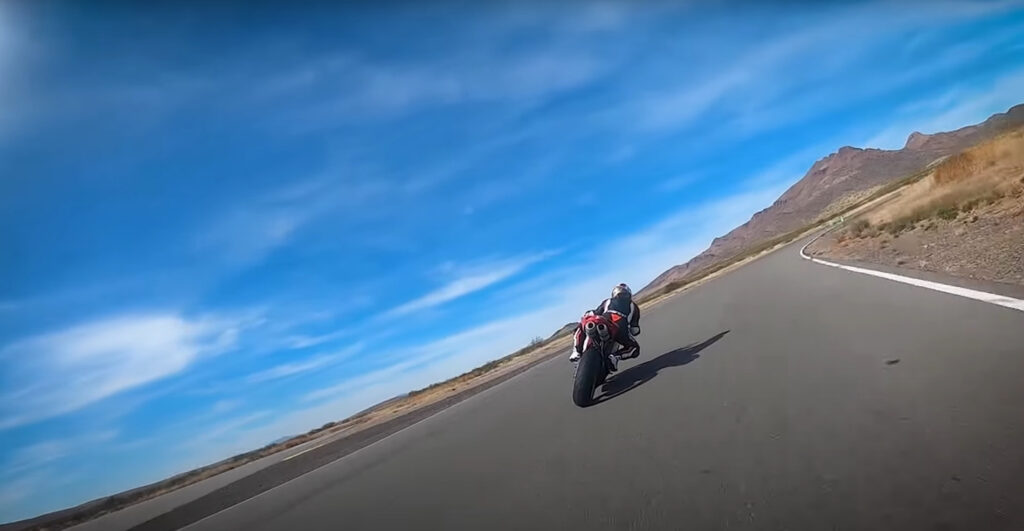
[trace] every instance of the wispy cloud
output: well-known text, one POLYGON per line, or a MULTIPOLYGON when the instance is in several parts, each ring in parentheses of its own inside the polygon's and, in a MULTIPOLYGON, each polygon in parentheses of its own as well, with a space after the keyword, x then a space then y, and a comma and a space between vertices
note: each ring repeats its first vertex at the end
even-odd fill
POLYGON ((286 340, 286 345, 292 349, 301 349, 319 345, 333 341, 352 334, 350 330, 344 329, 317 335, 304 335, 302 334, 289 336, 286 340))
POLYGON ((210 410, 210 415, 220 415, 238 408, 244 403, 240 400, 225 399, 216 401, 211 407, 210 410))
POLYGON ((355 354, 362 349, 362 344, 357 344, 333 353, 315 356, 308 359, 278 365, 251 375, 246 378, 246 382, 250 384, 275 380, 319 369, 334 364, 355 354))
MULTIPOLYGON (((725 59, 725 66, 717 69, 710 75, 699 77, 698 81, 685 83, 675 90, 652 94, 638 99, 632 104, 639 128, 655 130, 680 127, 691 123, 713 109, 716 104, 739 91, 748 91, 760 100, 766 99, 765 91, 777 91, 777 76, 770 73, 785 63, 811 50, 814 45, 820 45, 823 37, 828 36, 829 29, 811 25, 810 29, 804 29, 767 42, 753 43, 750 48, 737 57, 725 59)), ((733 99, 732 103, 747 103, 740 99, 733 99)))
POLYGON ((418 112, 460 105, 494 103, 513 108, 526 109, 540 105, 555 97, 589 86, 612 68, 615 59, 570 46, 532 51, 516 51, 469 48, 443 60, 383 61, 343 52, 311 59, 299 67, 282 66, 281 80, 267 82, 275 89, 266 95, 269 99, 288 98, 301 103, 282 110, 274 119, 291 132, 302 133, 337 127, 341 124, 404 118, 418 112))
POLYGON ((455 279, 440 288, 385 312, 384 317, 395 317, 435 307, 475 292, 482 290, 509 278, 517 274, 533 264, 552 256, 552 251, 523 257, 482 264, 475 265, 455 279))
POLYGON ((351 219, 364 215, 373 217, 384 199, 393 191, 391 185, 383 179, 375 179, 368 182, 358 181, 351 175, 346 175, 344 166, 340 165, 329 175, 307 179, 266 191, 253 197, 240 199, 224 207, 217 217, 198 229, 194 244, 195 249, 207 256, 212 256, 233 265, 247 265, 258 262, 274 251, 292 242, 301 229, 331 213, 337 213, 351 219), (350 207, 338 210, 338 205, 360 205, 360 208, 350 207))
POLYGON ((235 329, 231 324, 212 319, 190 320, 175 314, 155 314, 151 315, 130 315, 102 320, 22 340, 0 349, 0 361, 6 369, 2 378, 4 392, 0 401, 0 428, 8 428, 71 412, 113 395, 178 373, 197 360, 201 355, 230 348, 235 341, 235 329))
MULTIPOLYGON (((824 113, 835 107, 909 86, 976 61, 1015 37, 1012 28, 988 33, 923 56, 904 68, 861 79, 846 78, 849 67, 874 55, 894 53, 892 39, 909 34, 913 29, 928 30, 938 23, 989 16, 1021 5, 1010 2, 974 3, 949 2, 924 9, 909 9, 897 4, 882 7, 874 3, 845 6, 830 6, 791 30, 762 42, 752 41, 737 53, 723 52, 709 72, 694 72, 674 89, 649 92, 626 105, 623 110, 640 130, 675 130, 702 123, 709 116, 732 134, 749 134, 824 113), (834 90, 824 90, 833 86, 842 91, 842 97, 837 98, 834 90)), ((910 49, 913 42, 899 44, 910 49)))
POLYGON ((657 189, 661 191, 670 192, 677 191, 688 187, 700 181, 702 177, 700 174, 694 173, 687 173, 671 177, 666 179, 657 184, 657 189))
POLYGON ((190 454, 183 470, 209 464, 215 459, 223 458, 267 444, 269 440, 261 441, 257 443, 249 440, 239 440, 238 434, 255 425, 259 425, 261 421, 272 417, 273 412, 267 409, 244 414, 206 426, 201 427, 193 437, 185 441, 181 442, 180 446, 190 454), (216 448, 220 451, 214 455, 208 452, 212 448, 216 448))
POLYGON ((12 453, 10 457, 4 464, 4 474, 19 474, 32 469, 38 469, 80 451, 85 447, 110 442, 117 436, 117 430, 104 430, 61 439, 54 439, 42 441, 20 448, 12 453))
POLYGON ((51 471, 39 471, 30 474, 26 474, 4 481, 0 486, 0 506, 9 507, 13 507, 18 505, 38 494, 38 492, 48 485, 52 485, 52 480, 55 474, 51 471))

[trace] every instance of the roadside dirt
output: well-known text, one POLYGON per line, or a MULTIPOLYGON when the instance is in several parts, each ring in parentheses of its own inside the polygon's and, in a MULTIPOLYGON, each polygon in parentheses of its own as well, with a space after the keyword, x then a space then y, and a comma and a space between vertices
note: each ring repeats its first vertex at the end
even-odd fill
POLYGON ((894 236, 887 232, 869 236, 843 238, 840 234, 826 236, 810 246, 807 251, 813 256, 851 261, 858 261, 930 271, 968 278, 1024 285, 1024 203, 1007 201, 990 209, 962 215, 954 220, 939 219, 894 236))

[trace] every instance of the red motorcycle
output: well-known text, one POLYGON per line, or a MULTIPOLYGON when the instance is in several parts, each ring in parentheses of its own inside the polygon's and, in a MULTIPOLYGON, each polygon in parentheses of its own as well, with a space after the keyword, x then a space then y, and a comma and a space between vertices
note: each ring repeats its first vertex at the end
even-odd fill
POLYGON ((595 315, 589 312, 581 320, 581 326, 584 339, 581 349, 581 355, 575 363, 572 397, 574 403, 581 408, 594 404, 594 391, 604 383, 608 375, 615 370, 613 358, 623 352, 625 348, 619 349, 616 340, 620 326, 628 326, 624 317, 616 313, 608 313, 604 315, 595 315))

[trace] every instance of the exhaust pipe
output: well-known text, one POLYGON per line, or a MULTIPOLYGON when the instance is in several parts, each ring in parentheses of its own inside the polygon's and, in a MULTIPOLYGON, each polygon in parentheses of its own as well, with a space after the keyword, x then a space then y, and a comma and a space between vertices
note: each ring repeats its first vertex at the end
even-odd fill
POLYGON ((600 337, 599 327, 603 325, 596 324, 593 322, 588 322, 585 326, 585 331, 587 335, 593 338, 600 337))

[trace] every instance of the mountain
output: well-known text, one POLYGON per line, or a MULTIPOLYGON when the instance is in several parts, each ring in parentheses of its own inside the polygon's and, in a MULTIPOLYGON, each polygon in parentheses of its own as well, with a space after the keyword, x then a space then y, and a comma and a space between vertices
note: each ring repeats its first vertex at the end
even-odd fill
POLYGON ((271 446, 282 443, 291 439, 296 436, 294 435, 286 435, 288 436, 283 436, 270 442, 267 446, 271 446))
POLYGON ((800 228, 818 219, 831 206, 881 185, 887 184, 921 170, 938 159, 957 153, 977 143, 1024 124, 1024 103, 1010 109, 1005 113, 995 114, 980 124, 965 127, 954 131, 933 134, 911 133, 903 148, 898 150, 864 149, 846 146, 814 163, 805 176, 786 191, 769 207, 757 213, 747 222, 713 241, 709 248, 686 263, 672 267, 643 288, 642 292, 654 291, 673 281, 682 280, 732 257, 757 244, 800 228))
POLYGON ((546 339, 549 340, 553 339, 559 336, 568 334, 574 331, 579 322, 569 322, 551 335, 546 339))

